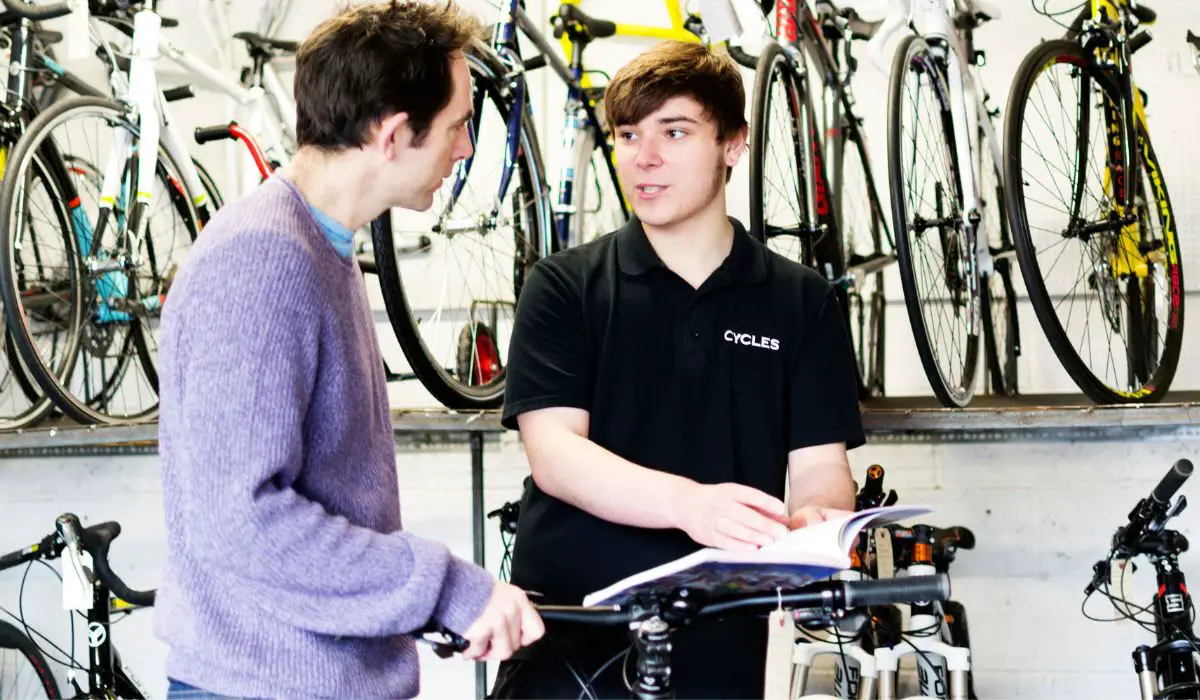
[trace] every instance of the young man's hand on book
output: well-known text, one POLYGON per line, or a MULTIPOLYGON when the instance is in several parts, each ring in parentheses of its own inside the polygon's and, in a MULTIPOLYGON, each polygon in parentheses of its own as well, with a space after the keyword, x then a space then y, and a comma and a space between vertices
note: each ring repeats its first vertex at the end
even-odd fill
POLYGON ((789 522, 789 529, 794 530, 828 520, 849 516, 852 512, 847 510, 817 506, 801 506, 790 515, 789 522))
POLYGON ((696 484, 683 494, 680 505, 679 526, 695 541, 705 546, 736 550, 754 550, 773 542, 788 533, 786 507, 782 501, 754 488, 734 483, 718 484, 696 484))

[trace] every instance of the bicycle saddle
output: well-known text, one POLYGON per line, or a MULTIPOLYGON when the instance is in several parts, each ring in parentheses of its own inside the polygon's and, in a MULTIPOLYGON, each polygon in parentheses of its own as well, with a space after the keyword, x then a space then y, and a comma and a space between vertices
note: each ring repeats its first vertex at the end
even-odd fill
POLYGON ((571 39, 585 42, 594 39, 600 39, 612 36, 616 33, 616 23, 609 21, 590 17, 577 6, 573 4, 564 3, 559 5, 558 14, 551 18, 551 22, 554 28, 553 34, 556 39, 561 38, 565 32, 571 39))
POLYGON ((1200 50, 1200 37, 1195 34, 1190 30, 1188 30, 1187 35, 1187 42, 1192 45, 1195 49, 1200 50))
POLYGON ((294 53, 298 47, 298 42, 294 41, 290 41, 267 37, 251 32, 241 32, 234 35, 234 39, 239 39, 246 42, 248 50, 254 51, 269 52, 273 50, 289 53, 294 53))

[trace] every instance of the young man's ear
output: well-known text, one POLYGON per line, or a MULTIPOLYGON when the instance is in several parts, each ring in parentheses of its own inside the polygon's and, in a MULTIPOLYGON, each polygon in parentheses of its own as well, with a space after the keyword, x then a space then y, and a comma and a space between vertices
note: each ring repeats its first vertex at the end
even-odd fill
POLYGON ((404 149, 411 147, 413 134, 408 122, 408 115, 405 111, 384 117, 375 131, 371 143, 389 160, 393 159, 404 149))
POLYGON ((729 136, 724 143, 724 160, 726 166, 732 168, 738 164, 746 149, 748 138, 748 126, 742 126, 729 136))

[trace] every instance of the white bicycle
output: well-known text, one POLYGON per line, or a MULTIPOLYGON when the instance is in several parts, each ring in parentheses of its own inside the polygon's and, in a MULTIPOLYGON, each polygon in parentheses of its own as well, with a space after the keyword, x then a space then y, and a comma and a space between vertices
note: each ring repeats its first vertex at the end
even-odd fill
MULTIPOLYGON (((0 193, 0 285, 12 343, 37 384, 69 418, 85 423, 134 423, 154 418, 158 404, 158 320, 175 272, 209 214, 208 196, 159 85, 154 63, 164 52, 155 0, 135 4, 122 0, 92 0, 88 6, 91 37, 99 42, 115 69, 122 63, 101 38, 99 21, 119 26, 131 23, 132 47, 127 76, 118 68, 109 72, 113 98, 75 97, 59 101, 32 121, 10 154, 0 193), (38 239, 38 224, 71 234, 38 239)), ((36 18, 69 15, 68 2, 36 7, 16 0, 2 0, 10 11, 36 18)))
POLYGON ((991 109, 978 72, 985 56, 973 44, 973 30, 1000 14, 985 0, 891 0, 894 10, 876 36, 876 52, 891 34, 906 27, 912 32, 901 40, 892 63, 889 102, 889 165, 892 206, 900 271, 908 312, 921 361, 935 394, 946 407, 965 407, 973 397, 979 366, 980 335, 985 337, 993 388, 1000 394, 1015 393, 1019 344, 1011 261, 1015 254, 1004 209, 1001 147, 992 124, 999 111, 991 109))

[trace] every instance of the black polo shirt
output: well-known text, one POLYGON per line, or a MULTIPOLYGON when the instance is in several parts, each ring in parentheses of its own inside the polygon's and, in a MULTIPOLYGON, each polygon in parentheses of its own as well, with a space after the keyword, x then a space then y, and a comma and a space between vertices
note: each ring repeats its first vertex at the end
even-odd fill
MULTIPOLYGON (((852 351, 838 302, 829 283, 812 270, 769 251, 737 222, 731 253, 698 290, 667 268, 655 252, 636 218, 614 234, 538 261, 520 295, 510 346, 503 423, 514 430, 518 414, 548 407, 575 407, 590 412, 590 440, 635 464, 709 483, 739 482, 780 498, 784 497, 789 450, 844 441, 850 449, 864 443, 852 351)), ((573 602, 624 577, 690 553, 701 547, 680 530, 648 530, 606 522, 530 486, 522 503, 512 568, 512 583, 563 602, 573 602)))

